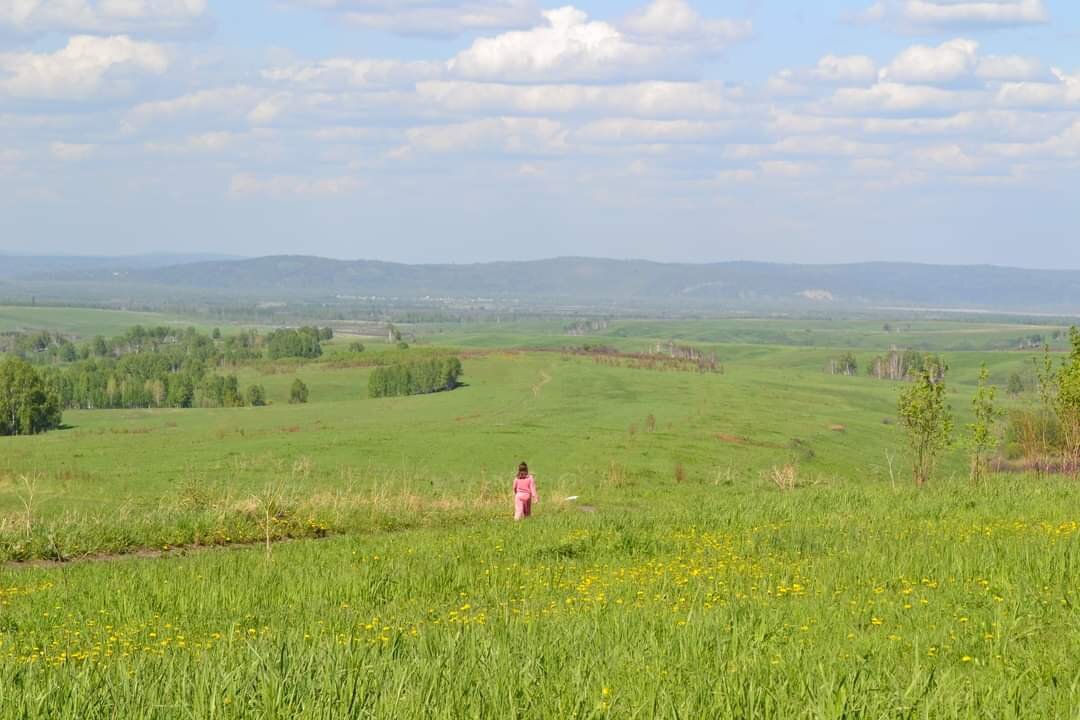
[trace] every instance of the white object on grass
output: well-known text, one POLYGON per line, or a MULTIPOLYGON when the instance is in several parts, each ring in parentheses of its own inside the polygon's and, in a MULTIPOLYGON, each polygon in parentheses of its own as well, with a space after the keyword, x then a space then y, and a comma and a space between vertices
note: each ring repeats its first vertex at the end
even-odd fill
POLYGON ((571 496, 566 498, 566 501, 575 501, 577 500, 579 496, 571 496))

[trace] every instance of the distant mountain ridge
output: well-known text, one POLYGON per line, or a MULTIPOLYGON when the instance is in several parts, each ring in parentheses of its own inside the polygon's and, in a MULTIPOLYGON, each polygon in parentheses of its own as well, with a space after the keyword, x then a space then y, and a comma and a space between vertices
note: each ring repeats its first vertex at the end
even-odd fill
POLYGON ((128 270, 155 268, 204 262, 236 260, 240 257, 221 254, 207 254, 159 253, 130 256, 82 256, 16 255, 0 253, 0 279, 33 279, 42 280, 55 278, 69 280, 80 274, 85 274, 89 277, 101 277, 104 273, 128 270))
POLYGON ((989 266, 949 266, 878 262, 837 265, 806 265, 742 262, 695 264, 565 257, 539 261, 414 265, 362 260, 347 261, 308 256, 269 256, 249 259, 206 261, 136 267, 83 268, 75 272, 19 273, 18 279, 104 283, 118 289, 135 286, 172 288, 261 297, 326 297, 342 295, 411 298, 482 298, 606 302, 657 302, 706 306, 741 306, 767 303, 826 308, 832 306, 899 306, 1080 313, 1080 270, 1034 270, 989 266))

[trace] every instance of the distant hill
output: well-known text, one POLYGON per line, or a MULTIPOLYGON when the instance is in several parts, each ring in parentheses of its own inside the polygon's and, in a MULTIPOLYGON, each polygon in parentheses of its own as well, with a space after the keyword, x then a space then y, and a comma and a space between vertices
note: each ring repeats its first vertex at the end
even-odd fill
POLYGON ((10 255, 0 253, 0 279, 74 280, 82 275, 88 278, 106 277, 109 273, 181 265, 200 262, 232 260, 239 259, 234 256, 211 254, 151 254, 127 257, 10 255))
POLYGON ((793 265, 747 262, 684 264, 580 258, 456 265, 410 265, 370 261, 346 261, 304 256, 275 256, 250 259, 194 262, 82 268, 66 273, 57 268, 15 274, 20 280, 96 282, 121 291, 126 287, 159 287, 270 298, 299 297, 370 296, 406 298, 438 298, 645 303, 701 307, 746 307, 770 305, 809 307, 894 306, 1067 313, 1080 313, 1080 271, 1031 270, 988 266, 943 266, 897 263, 870 263, 839 265, 793 265))

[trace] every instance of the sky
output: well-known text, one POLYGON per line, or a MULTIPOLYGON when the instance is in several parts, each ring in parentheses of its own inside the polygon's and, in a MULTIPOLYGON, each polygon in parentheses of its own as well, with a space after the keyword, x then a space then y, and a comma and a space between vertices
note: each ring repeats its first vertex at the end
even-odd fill
POLYGON ((580 0, 573 6, 537 0, 0 0, 0 252, 42 254, 218 253, 251 256, 288 253, 409 262, 475 262, 575 255, 697 262, 736 260, 825 263, 879 260, 1080 269, 1080 3, 1072 0, 580 0))

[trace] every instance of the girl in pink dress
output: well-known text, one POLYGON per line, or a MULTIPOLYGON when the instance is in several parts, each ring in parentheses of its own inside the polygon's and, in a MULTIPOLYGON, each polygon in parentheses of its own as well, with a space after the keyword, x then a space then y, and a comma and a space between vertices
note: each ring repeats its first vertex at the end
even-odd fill
POLYGON ((514 481, 513 488, 515 500, 515 522, 530 517, 532 504, 538 500, 534 478, 530 475, 527 463, 523 462, 519 465, 517 476, 514 481))

